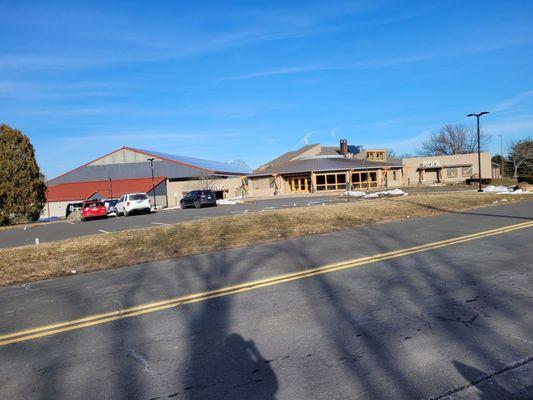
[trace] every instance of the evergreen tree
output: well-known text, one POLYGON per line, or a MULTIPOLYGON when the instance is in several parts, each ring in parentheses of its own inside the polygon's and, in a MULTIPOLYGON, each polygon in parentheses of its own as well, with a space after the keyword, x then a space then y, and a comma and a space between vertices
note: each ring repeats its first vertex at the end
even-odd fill
POLYGON ((46 201, 45 193, 46 189, 43 176, 36 161, 34 150, 28 137, 21 132, 6 125, 0 123, 0 225, 6 225, 38 219, 46 201))

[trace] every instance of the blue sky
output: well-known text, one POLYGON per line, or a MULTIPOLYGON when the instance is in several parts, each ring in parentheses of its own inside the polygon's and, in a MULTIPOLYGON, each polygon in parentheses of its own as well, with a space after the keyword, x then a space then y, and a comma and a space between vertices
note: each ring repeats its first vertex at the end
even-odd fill
POLYGON ((399 153, 414 152, 424 137, 446 123, 473 124, 464 114, 485 110, 493 112, 483 120, 484 129, 493 136, 491 151, 499 151, 499 134, 503 134, 506 142, 533 134, 533 1, 429 1, 275 2, 210 2, 184 1, 154 2, 0 2, 0 121, 22 130, 34 143, 42 170, 49 178, 123 145, 225 161, 241 159, 254 167, 301 145, 304 141, 337 144, 340 137, 367 147, 391 147, 399 153))

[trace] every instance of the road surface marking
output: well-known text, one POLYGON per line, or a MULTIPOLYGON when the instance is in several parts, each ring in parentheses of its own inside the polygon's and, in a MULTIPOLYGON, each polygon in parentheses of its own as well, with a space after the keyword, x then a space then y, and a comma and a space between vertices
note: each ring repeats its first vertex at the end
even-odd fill
POLYGON ((109 234, 110 232, 104 230, 100 230, 100 228, 98 231, 105 234, 109 234))
POLYGON ((74 222, 70 221, 66 221, 67 225, 68 224, 74 225, 74 222))
POLYGON ((441 248, 453 245, 533 227, 533 221, 522 223, 453 238, 379 254, 326 265, 297 272, 280 275, 230 286, 205 292, 187 295, 135 306, 105 313, 97 314, 78 319, 28 329, 16 332, 0 335, 0 346, 27 341, 60 333, 106 323, 117 320, 141 315, 224 296, 240 293, 329 273, 353 268, 373 263, 380 262, 413 254, 441 248))
POLYGON ((152 224, 157 225, 163 225, 167 226, 172 225, 168 223, 152 222, 151 222, 152 224))

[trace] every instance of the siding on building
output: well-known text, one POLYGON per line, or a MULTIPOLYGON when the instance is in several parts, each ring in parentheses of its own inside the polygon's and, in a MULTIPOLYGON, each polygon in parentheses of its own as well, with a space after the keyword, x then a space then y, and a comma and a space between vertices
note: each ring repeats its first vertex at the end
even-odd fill
MULTIPOLYGON (((427 184, 435 183, 437 178, 435 169, 428 170, 424 174, 424 178, 421 183, 419 173, 421 166, 426 165, 435 164, 437 169, 440 169, 441 181, 452 183, 463 182, 468 179, 478 176, 478 162, 477 153, 470 153, 468 154, 462 154, 443 156, 432 156, 405 158, 402 160, 404 167, 404 184, 416 184, 420 183, 427 184)), ((492 174, 491 165, 491 154, 484 151, 481 155, 481 169, 482 178, 491 178, 492 174)))

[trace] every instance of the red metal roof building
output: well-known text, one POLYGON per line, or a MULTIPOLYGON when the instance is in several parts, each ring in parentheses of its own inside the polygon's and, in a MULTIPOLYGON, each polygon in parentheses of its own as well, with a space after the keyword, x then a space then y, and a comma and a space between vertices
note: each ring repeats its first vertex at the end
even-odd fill
POLYGON ((62 183, 54 186, 50 186, 46 191, 47 201, 50 202, 76 201, 94 198, 117 198, 126 193, 145 192, 149 192, 160 184, 165 181, 166 177, 156 177, 152 185, 152 178, 142 178, 111 180, 104 180, 88 182, 84 182, 62 183))
MULTIPOLYGON (((64 217, 66 207, 69 202, 77 202, 91 198, 119 198, 123 193, 145 192, 153 199, 153 203, 160 207, 168 207, 167 182, 196 181, 200 185, 205 179, 225 179, 233 177, 240 177, 249 171, 234 163, 227 163, 127 147, 123 147, 71 170, 47 181, 47 203, 41 217, 64 217), (152 176, 157 177, 152 185, 152 176)), ((176 196, 182 196, 180 191, 176 196)))

